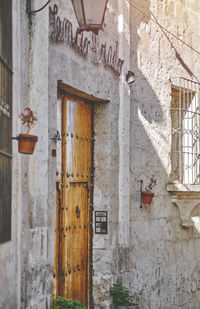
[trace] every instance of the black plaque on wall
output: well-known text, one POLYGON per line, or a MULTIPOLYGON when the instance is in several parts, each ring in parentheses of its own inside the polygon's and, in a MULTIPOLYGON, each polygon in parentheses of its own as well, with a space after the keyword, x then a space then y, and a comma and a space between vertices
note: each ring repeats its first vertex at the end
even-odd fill
POLYGON ((95 211, 95 233, 98 234, 106 234, 108 233, 107 222, 108 214, 107 216, 107 211, 95 211))

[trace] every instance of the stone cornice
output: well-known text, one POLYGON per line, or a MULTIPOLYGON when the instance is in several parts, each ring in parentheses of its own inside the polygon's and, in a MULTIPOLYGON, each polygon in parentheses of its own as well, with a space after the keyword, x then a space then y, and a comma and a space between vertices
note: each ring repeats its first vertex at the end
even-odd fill
POLYGON ((172 203, 176 205, 179 209, 180 214, 182 222, 182 226, 185 227, 189 227, 194 225, 194 224, 191 218, 191 213, 194 208, 199 204, 200 204, 200 185, 189 185, 183 184, 176 182, 178 183, 169 183, 167 186, 167 190, 171 195, 172 203))

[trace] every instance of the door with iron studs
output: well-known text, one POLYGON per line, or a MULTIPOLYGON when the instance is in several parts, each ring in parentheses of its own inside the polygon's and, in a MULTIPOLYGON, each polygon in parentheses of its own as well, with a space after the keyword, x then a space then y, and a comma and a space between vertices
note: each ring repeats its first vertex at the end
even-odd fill
POLYGON ((61 136, 61 152, 62 156, 61 163, 61 170, 57 184, 57 205, 56 228, 56 247, 54 279, 54 298, 61 296, 74 300, 79 300, 89 308, 90 307, 91 279, 91 241, 92 219, 91 207, 92 199, 92 147, 93 143, 92 126, 92 105, 79 99, 61 95, 61 136))

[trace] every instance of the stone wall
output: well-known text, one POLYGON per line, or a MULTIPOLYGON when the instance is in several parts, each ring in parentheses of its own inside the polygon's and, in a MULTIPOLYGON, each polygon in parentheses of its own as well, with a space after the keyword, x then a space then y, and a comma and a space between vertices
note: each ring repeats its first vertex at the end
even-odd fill
MULTIPOLYGON (((27 105, 37 111, 38 121, 33 131, 39 138, 33 157, 29 157, 17 154, 17 144, 13 141, 12 241, 0 246, 0 262, 1 266, 0 283, 0 307, 8 309, 19 308, 43 309, 51 307, 53 276, 56 191, 56 173, 60 165, 59 158, 52 157, 52 150, 56 149, 59 155, 60 148, 50 138, 60 129, 59 102, 57 98, 58 80, 70 86, 109 103, 94 103, 94 131, 95 135, 94 156, 94 210, 108 210, 108 235, 93 235, 93 299, 95 308, 110 308, 111 304, 109 289, 118 279, 128 287, 141 309, 199 309, 200 297, 199 292, 200 252, 199 248, 200 236, 196 227, 182 228, 179 209, 171 203, 171 196, 167 190, 167 184, 170 180, 171 166, 170 158, 171 144, 171 84, 170 79, 180 76, 190 79, 199 78, 199 54, 168 33, 151 19, 155 20, 195 49, 199 48, 199 1, 176 1, 138 0, 134 1, 110 0, 106 11, 104 31, 99 32, 99 42, 111 46, 114 52, 117 40, 119 44, 119 57, 124 60, 120 77, 102 63, 94 64, 94 50, 89 48, 88 56, 84 57, 65 42, 56 42, 51 39, 52 28, 49 24, 48 8, 33 16, 31 25, 25 11, 26 1, 17 1, 13 5, 13 135, 20 133, 21 128, 18 115, 27 105), (155 196, 151 205, 140 208, 140 179, 146 185, 153 174, 156 179, 155 196), (135 73, 135 83, 129 86, 126 82, 126 74, 129 69, 135 73)), ((62 21, 65 17, 70 20, 75 31, 77 24, 72 6, 70 1, 51 0, 51 8, 58 5, 58 14, 62 21)), ((198 206, 192 211, 192 216, 200 216, 200 210, 198 206)), ((44 4, 42 0, 36 0, 33 8, 38 8, 44 4)), ((93 39, 91 33, 83 33, 92 43, 93 39)))
MULTIPOLYGON (((123 258, 124 254, 122 250, 122 263, 120 271, 125 284, 129 286, 136 299, 140 304, 141 308, 149 309, 198 308, 200 301, 198 273, 200 269, 199 244, 200 238, 199 231, 194 227, 184 229, 181 225, 181 220, 179 210, 171 201, 171 196, 167 191, 167 184, 170 180, 171 166, 170 158, 171 144, 171 86, 170 79, 177 77, 184 77, 190 79, 199 78, 199 54, 188 47, 154 23, 151 19, 156 21, 194 48, 198 50, 199 32, 198 1, 135 1, 134 5, 151 18, 144 17, 136 8, 132 7, 131 48, 131 66, 136 75, 136 80, 131 89, 131 130, 130 136, 131 162, 130 167, 131 171, 130 226, 130 241, 128 253, 128 261, 123 258), (140 210, 140 180, 144 180, 144 185, 147 185, 152 174, 156 177, 157 183, 154 191, 155 195, 151 206, 145 206, 140 210)), ((200 209, 198 205, 191 215, 199 216, 200 209)))
MULTIPOLYGON (((96 307, 109 307, 110 299, 109 291, 110 287, 117 277, 117 265, 118 237, 123 243, 123 229, 127 229, 127 216, 123 217, 123 213, 122 206, 125 205, 128 212, 129 204, 129 186, 125 185, 125 181, 129 181, 127 170, 129 175, 129 152, 126 151, 129 147, 129 126, 130 104, 129 89, 125 82, 125 74, 129 68, 130 49, 129 18, 129 9, 120 1, 110 1, 106 15, 104 31, 100 31, 98 38, 100 46, 105 43, 108 52, 110 45, 114 53, 116 46, 116 41, 119 41, 119 53, 118 57, 125 60, 122 73, 120 77, 116 76, 110 68, 104 66, 103 61, 99 64, 94 63, 95 53, 89 48, 88 56, 84 58, 78 53, 68 44, 61 42, 55 42, 50 38, 49 61, 50 61, 49 72, 49 84, 50 127, 51 136, 56 130, 60 130, 60 125, 59 120, 56 116, 57 105, 61 104, 57 101, 57 83, 60 79, 65 84, 101 99, 109 101, 109 103, 94 103, 94 132, 95 136, 94 155, 94 210, 108 210, 108 235, 98 235, 94 233, 93 238, 93 300, 96 307), (118 224, 119 194, 121 211, 120 234, 118 224), (119 10, 122 14, 121 18, 121 29, 119 34, 119 10), (126 31, 125 36, 122 31, 126 26, 126 31)), ((62 22, 65 17, 72 23, 73 33, 75 33, 77 25, 71 3, 67 3, 62 1, 52 1, 51 8, 56 4, 58 5, 58 15, 62 22)), ((58 161, 51 157, 51 148, 56 146, 52 143, 50 147, 50 152, 49 169, 53 174, 55 179, 56 170, 60 168, 58 161)), ((55 195, 54 182, 49 183, 50 192, 51 208, 54 208, 55 195)), ((84 38, 87 37, 92 48, 92 37, 91 33, 84 33, 84 38)), ((50 36, 52 33, 52 27, 50 27, 50 36)), ((59 153, 58 147, 56 152, 59 153)))
MULTIPOLYGON (((20 242, 21 216, 20 212, 21 198, 21 167, 20 169, 21 162, 20 157, 16 155, 17 151, 17 145, 13 142, 13 157, 12 161, 13 163, 12 170, 12 174, 16 176, 12 178, 12 216, 11 220, 12 224, 11 237, 11 241, 5 243, 0 245, 0 308, 10 309, 13 308, 20 308, 20 273, 21 269, 20 254, 20 242)), ((15 93, 14 108, 19 111, 18 107, 19 107, 21 98, 20 87, 20 82, 21 78, 20 71, 20 58, 13 58, 13 71, 15 74, 13 77, 13 92, 15 93)), ((13 24, 17 25, 13 29, 13 49, 17 49, 20 53, 21 49, 20 40, 20 21, 19 23, 20 7, 19 2, 15 2, 13 5, 13 10, 17 13, 13 15, 13 24)), ((17 112, 13 114, 13 124, 12 136, 16 136, 18 132, 18 121, 17 112)))
MULTIPOLYGON (((53 263, 51 256, 52 247, 48 243, 48 233, 52 234, 51 227, 51 223, 48 217, 48 99, 48 44, 49 40, 48 31, 48 8, 39 14, 32 16, 32 24, 26 11, 26 0, 13 2, 13 136, 17 136, 20 133, 24 133, 18 116, 23 111, 25 107, 30 107, 36 112, 38 121, 32 131, 32 134, 38 135, 38 142, 33 156, 19 154, 17 148, 17 142, 13 141, 12 197, 12 240, 9 242, 0 246, 0 262, 1 266, 0 285, 0 307, 8 309, 19 308, 50 308, 52 293, 53 263)), ((33 9, 40 7, 44 4, 42 0, 34 1, 33 9)))
MULTIPOLYGON (((52 223, 48 215, 48 181, 49 177, 48 170, 48 146, 49 142, 48 127, 48 46, 48 8, 32 16, 30 22, 28 14, 25 13, 26 1, 23 1, 21 8, 21 44, 22 48, 21 59, 21 67, 22 81, 21 90, 22 94, 21 111, 25 106, 29 106, 36 112, 37 122, 31 132, 39 137, 34 154, 31 156, 26 156, 22 155, 21 160, 22 181, 21 230, 21 301, 20 308, 50 308, 50 304, 52 292, 53 264, 53 252, 52 246, 49 242, 49 237, 52 233, 52 223)), ((42 7, 44 2, 40 0, 33 2, 32 10, 42 7)))

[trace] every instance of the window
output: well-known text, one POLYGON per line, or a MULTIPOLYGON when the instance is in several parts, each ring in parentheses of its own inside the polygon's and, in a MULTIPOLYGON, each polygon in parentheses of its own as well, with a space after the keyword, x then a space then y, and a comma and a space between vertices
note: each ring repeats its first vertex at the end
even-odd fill
POLYGON ((0 3, 0 243, 6 242, 11 239, 11 168, 12 150, 11 141, 12 123, 11 119, 12 91, 12 17, 12 0, 1 0, 0 3))
POLYGON ((199 132, 200 124, 200 105, 199 90, 200 84, 196 82, 182 78, 178 78, 176 81, 176 87, 173 83, 171 94, 171 110, 172 132, 171 160, 172 164, 171 181, 178 181, 183 184, 200 184, 200 130, 199 132))

